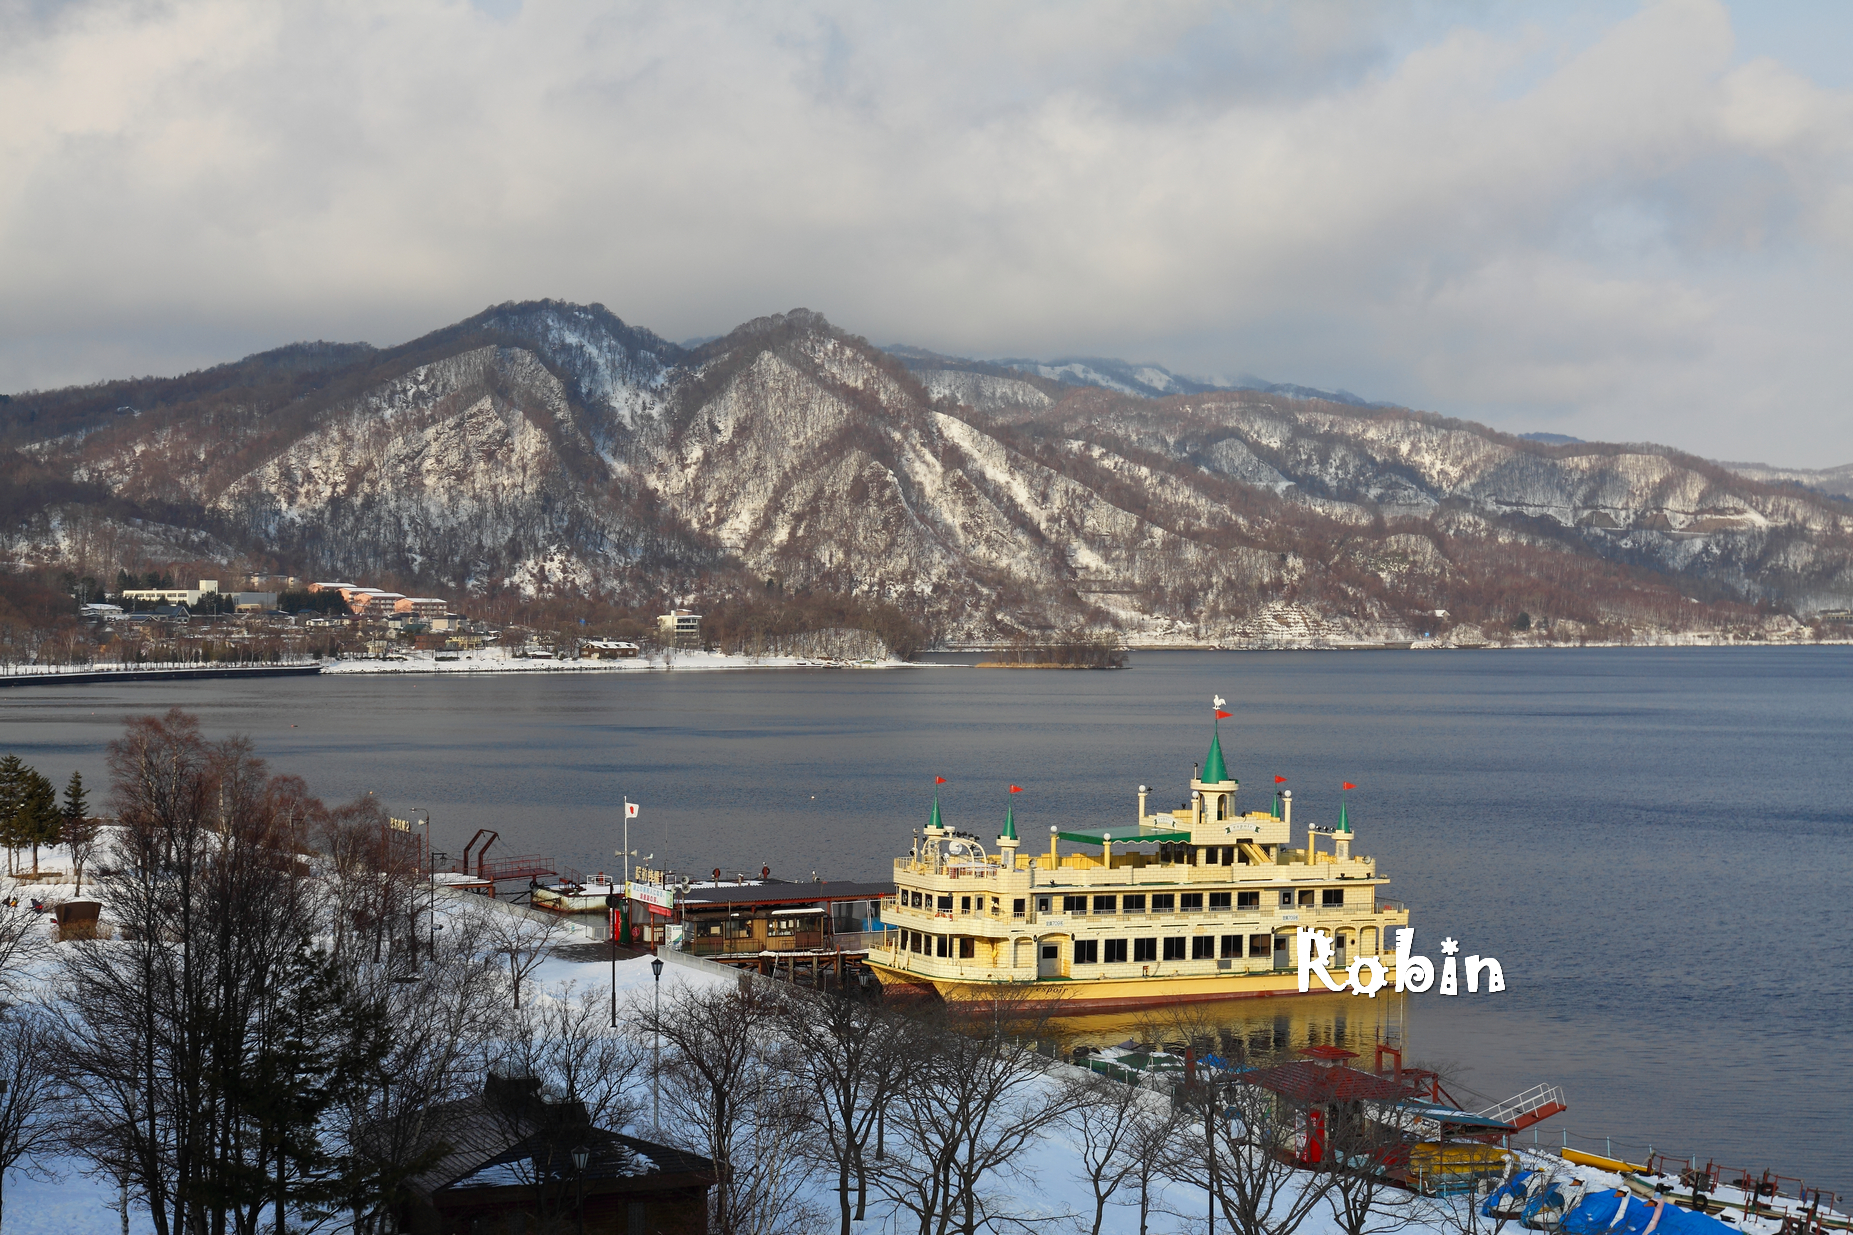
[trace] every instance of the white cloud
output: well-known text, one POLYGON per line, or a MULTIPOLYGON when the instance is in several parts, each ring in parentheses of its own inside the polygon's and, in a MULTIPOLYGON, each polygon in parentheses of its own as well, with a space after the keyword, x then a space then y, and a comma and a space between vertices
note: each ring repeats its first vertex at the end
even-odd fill
POLYGON ((982 354, 1115 353, 1199 372, 1253 371, 1523 428, 1667 441, 1704 453, 1813 461, 1853 457, 1843 287, 1853 238, 1852 98, 1766 56, 1739 56, 1730 11, 1708 0, 1558 10, 1309 4, 812 6, 397 3, 91 3, 40 12, 15 1, 0 23, 0 389, 189 367, 300 337, 404 339, 504 299, 545 295, 598 301, 673 338, 803 303, 868 336, 982 354))

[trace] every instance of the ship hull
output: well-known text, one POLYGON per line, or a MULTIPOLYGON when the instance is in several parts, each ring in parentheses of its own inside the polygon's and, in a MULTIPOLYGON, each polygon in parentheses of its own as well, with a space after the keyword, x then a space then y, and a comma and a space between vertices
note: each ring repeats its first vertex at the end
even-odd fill
MULTIPOLYGON (((1300 994, 1297 970, 1267 971, 1256 973, 1155 976, 1119 979, 1048 979, 1020 982, 939 977, 898 968, 871 957, 866 963, 883 985, 885 995, 934 996, 949 1003, 982 1002, 1001 998, 1032 1004, 1046 1003, 1062 1015, 1087 1015, 1190 1003, 1207 1003, 1300 994)), ((1330 994, 1323 985, 1314 980, 1307 994, 1330 994)))

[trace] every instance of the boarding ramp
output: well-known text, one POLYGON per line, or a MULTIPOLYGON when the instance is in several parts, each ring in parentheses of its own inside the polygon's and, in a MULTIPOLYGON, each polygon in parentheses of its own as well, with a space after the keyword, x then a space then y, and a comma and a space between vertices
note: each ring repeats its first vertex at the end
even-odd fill
POLYGON ((1555 1085, 1541 1083, 1478 1114, 1483 1117, 1511 1124, 1515 1130, 1522 1130, 1568 1109, 1562 1089, 1555 1085))

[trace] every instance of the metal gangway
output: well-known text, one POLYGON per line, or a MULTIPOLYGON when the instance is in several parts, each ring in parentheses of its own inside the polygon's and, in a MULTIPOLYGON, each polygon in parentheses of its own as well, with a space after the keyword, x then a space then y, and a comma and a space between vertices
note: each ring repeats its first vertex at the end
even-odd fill
POLYGON ((1478 1114, 1485 1118, 1512 1124, 1516 1131, 1531 1126, 1568 1109, 1561 1086, 1541 1083, 1478 1114))

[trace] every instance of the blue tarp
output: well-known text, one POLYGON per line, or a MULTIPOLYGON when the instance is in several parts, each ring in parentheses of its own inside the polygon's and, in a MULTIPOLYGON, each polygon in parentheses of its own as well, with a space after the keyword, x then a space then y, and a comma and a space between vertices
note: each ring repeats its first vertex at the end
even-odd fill
POLYGON ((1481 1215, 1491 1218, 1496 1208, 1503 1208, 1502 1202, 1509 1199, 1515 1201, 1522 1199, 1526 1194, 1528 1182, 1537 1172, 1530 1170, 1521 1170, 1510 1180, 1490 1194, 1481 1206, 1481 1215))
POLYGON ((1565 1235, 1641 1235, 1651 1223, 1654 1227, 1653 1235, 1739 1235, 1735 1228, 1708 1215, 1680 1208, 1670 1203, 1663 1205, 1658 1222, 1654 1224, 1655 1204, 1630 1195, 1617 1196, 1613 1190, 1589 1195, 1563 1218, 1561 1230, 1565 1235), (1618 1220, 1618 1208, 1623 1208, 1618 1220))

